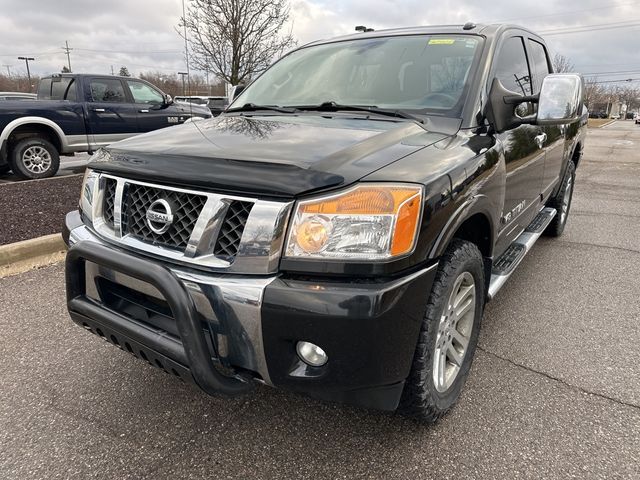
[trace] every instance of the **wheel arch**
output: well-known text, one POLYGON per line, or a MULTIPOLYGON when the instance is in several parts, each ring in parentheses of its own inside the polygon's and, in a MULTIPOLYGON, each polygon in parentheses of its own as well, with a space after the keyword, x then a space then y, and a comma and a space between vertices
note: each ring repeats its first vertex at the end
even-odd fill
POLYGON ((26 138, 31 135, 35 135, 42 136, 49 140, 55 146, 60 154, 67 149, 67 143, 65 135, 61 127, 51 120, 41 117, 24 117, 12 121, 5 127, 0 135, 0 144, 8 144, 17 139, 26 138))
POLYGON ((460 205, 445 226, 431 249, 430 258, 436 258, 442 255, 450 243, 452 239, 457 238, 469 241, 477 245, 484 257, 489 258, 493 256, 493 248, 496 235, 496 226, 491 212, 495 210, 490 201, 485 195, 477 195, 460 205))
POLYGON ((582 157, 582 152, 583 146, 582 141, 578 141, 575 146, 569 161, 573 161, 574 164, 576 168, 576 170, 578 166, 582 157))

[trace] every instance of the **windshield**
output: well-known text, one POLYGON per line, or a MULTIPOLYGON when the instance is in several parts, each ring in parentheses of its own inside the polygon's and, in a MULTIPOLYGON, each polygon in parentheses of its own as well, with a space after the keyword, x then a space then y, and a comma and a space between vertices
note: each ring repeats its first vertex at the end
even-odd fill
POLYGON ((248 104, 288 107, 318 105, 324 102, 332 101, 341 105, 374 106, 378 108, 418 111, 422 113, 459 117, 470 80, 471 65, 479 53, 482 40, 478 37, 466 35, 420 35, 361 39, 312 46, 295 51, 278 61, 243 92, 233 104, 238 107, 248 104))

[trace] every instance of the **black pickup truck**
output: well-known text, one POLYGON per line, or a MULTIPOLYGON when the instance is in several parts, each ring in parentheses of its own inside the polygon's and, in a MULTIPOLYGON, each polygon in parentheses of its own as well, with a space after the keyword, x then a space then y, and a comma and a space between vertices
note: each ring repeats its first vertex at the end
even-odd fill
POLYGON ((302 392, 318 398, 401 412, 433 422, 451 408, 461 393, 476 347, 484 307, 497 293, 541 234, 560 236, 565 226, 584 142, 586 114, 582 104, 582 79, 576 74, 554 74, 545 42, 533 32, 512 25, 458 26, 410 28, 363 33, 305 45, 283 57, 249 85, 219 117, 129 139, 96 152, 85 178, 78 211, 68 213, 64 237, 69 247, 66 266, 68 308, 73 321, 133 355, 213 394, 234 395, 251 391, 256 383, 302 392))
POLYGON ((102 146, 139 134, 181 123, 192 117, 211 118, 211 113, 207 108, 196 105, 192 106, 173 102, 171 98, 146 81, 127 77, 81 74, 61 74, 43 78, 39 83, 37 100, 8 100, 0 103, 0 174, 13 170, 14 174, 25 179, 45 178, 55 175, 59 167, 59 155, 72 155, 76 152, 91 152, 102 146))

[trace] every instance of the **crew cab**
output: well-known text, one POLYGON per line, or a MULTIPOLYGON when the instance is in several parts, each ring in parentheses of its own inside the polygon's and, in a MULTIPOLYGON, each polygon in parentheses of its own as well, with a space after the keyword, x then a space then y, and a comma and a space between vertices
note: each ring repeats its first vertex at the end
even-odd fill
POLYGON ((76 152, 92 152, 102 146, 142 133, 182 123, 193 117, 210 118, 211 114, 208 108, 174 103, 171 98, 146 81, 127 77, 81 74, 61 74, 43 78, 39 83, 37 100, 7 100, 0 103, 0 174, 13 170, 14 174, 25 179, 45 178, 55 175, 59 167, 61 155, 72 155, 76 152))
POLYGON ((572 74, 554 74, 545 42, 537 34, 516 26, 467 24, 463 26, 421 27, 368 32, 312 43, 287 54, 241 91, 227 110, 215 118, 121 141, 95 153, 85 177, 78 210, 67 214, 64 237, 69 247, 66 264, 68 310, 73 321, 123 350, 214 395, 239 395, 262 383, 328 400, 402 412, 432 423, 446 413, 459 398, 474 356, 485 303, 494 298, 540 235, 560 236, 565 228, 584 141, 587 114, 582 101, 582 78, 572 74))

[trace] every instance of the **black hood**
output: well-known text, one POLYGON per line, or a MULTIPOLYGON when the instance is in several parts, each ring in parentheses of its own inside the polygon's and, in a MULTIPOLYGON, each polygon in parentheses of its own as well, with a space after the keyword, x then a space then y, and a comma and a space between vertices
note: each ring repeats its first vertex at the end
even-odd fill
POLYGON ((96 169, 143 180, 202 187, 229 192, 291 197, 310 191, 349 184, 405 156, 445 138, 447 134, 430 132, 411 121, 389 121, 337 116, 306 115, 300 116, 245 116, 223 115, 216 118, 155 131, 113 144, 106 149, 111 155, 100 157, 90 165, 96 169))

